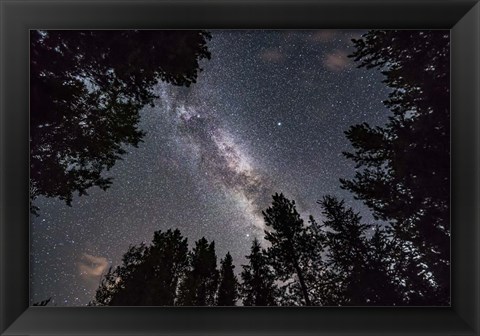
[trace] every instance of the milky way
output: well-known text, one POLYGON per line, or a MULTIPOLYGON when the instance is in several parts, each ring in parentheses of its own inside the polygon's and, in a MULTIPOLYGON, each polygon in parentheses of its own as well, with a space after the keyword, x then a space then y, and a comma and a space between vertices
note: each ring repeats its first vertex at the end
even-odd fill
POLYGON ((340 189, 338 178, 352 177, 355 171, 353 164, 344 158, 341 153, 351 148, 343 133, 350 125, 365 122, 375 125, 384 123, 389 113, 381 102, 388 94, 380 74, 374 70, 357 69, 348 55, 352 50, 351 38, 360 37, 361 31, 213 31, 209 47, 213 59, 202 63, 203 72, 190 88, 176 87, 161 82, 154 90, 158 96, 153 107, 146 107, 141 113, 140 128, 147 133, 139 148, 127 148, 127 154, 106 175, 113 177, 113 186, 105 192, 98 189, 91 189, 88 196, 76 197, 70 208, 59 200, 39 198, 40 217, 32 217, 31 234, 31 301, 36 302, 51 297, 54 305, 78 306, 87 304, 91 300, 102 275, 108 268, 119 264, 122 256, 130 244, 151 241, 154 231, 178 227, 188 239, 190 246, 202 236, 215 241, 219 260, 229 250, 239 271, 254 237, 262 238, 264 226, 261 213, 270 204, 272 193, 281 192, 295 200, 304 219, 310 214, 320 221, 322 217, 316 201, 328 193, 343 199, 368 219, 369 212, 347 192, 340 189))
POLYGON ((199 169, 200 174, 227 193, 234 197, 240 208, 244 209, 245 214, 251 219, 244 224, 252 224, 262 232, 264 228, 261 212, 270 199, 273 190, 264 177, 256 169, 251 156, 247 155, 239 140, 235 139, 233 135, 223 126, 215 115, 202 105, 190 104, 188 98, 179 98, 177 94, 172 96, 172 88, 163 85, 158 88, 157 93, 165 107, 164 113, 169 116, 169 120, 178 128, 180 140, 178 149, 187 151, 186 159, 195 162, 199 169))

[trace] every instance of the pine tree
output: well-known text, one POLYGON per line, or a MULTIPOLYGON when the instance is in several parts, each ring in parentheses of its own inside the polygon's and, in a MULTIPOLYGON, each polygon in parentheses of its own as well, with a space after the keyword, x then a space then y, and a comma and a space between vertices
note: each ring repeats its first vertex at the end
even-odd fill
POLYGON ((179 280, 184 274, 187 264, 188 240, 182 237, 181 232, 177 229, 164 232, 160 231, 155 232, 152 244, 148 247, 143 244, 130 247, 123 257, 122 264, 114 270, 110 269, 104 277, 95 296, 94 305, 129 306, 174 306, 179 280))
POLYGON ((114 269, 110 268, 108 272, 104 276, 101 281, 100 285, 95 294, 95 298, 91 304, 96 306, 115 305, 139 305, 142 299, 144 286, 139 286, 135 283, 140 279, 139 273, 142 272, 141 267, 147 258, 148 250, 146 245, 143 243, 137 246, 130 246, 122 258, 122 265, 118 266, 114 269))
POLYGON ((254 239, 251 249, 251 254, 245 257, 249 260, 249 265, 242 265, 243 270, 241 274, 242 281, 241 290, 244 306, 273 306, 277 305, 276 298, 279 295, 277 286, 275 284, 275 276, 271 268, 268 264, 265 250, 262 250, 261 246, 257 239, 254 239))
POLYGON ((397 286, 391 268, 394 262, 388 258, 390 254, 388 249, 386 237, 379 227, 376 227, 376 231, 370 240, 367 236, 372 229, 371 225, 361 223, 361 217, 350 208, 345 207, 344 202, 330 196, 326 196, 320 201, 325 219, 323 226, 325 233, 326 261, 328 268, 326 277, 329 281, 330 285, 327 292, 331 297, 324 297, 324 302, 329 305, 393 305, 401 303, 397 286))
POLYGON ((385 127, 372 127, 366 123, 353 126, 345 133, 354 147, 354 153, 344 153, 357 164, 357 168, 363 167, 352 180, 341 180, 343 188, 348 189, 372 209, 375 217, 391 224, 400 250, 413 252, 417 264, 406 267, 402 278, 411 285, 428 282, 432 284, 425 293, 417 293, 424 298, 424 304, 449 304, 450 244, 450 177, 449 66, 449 33, 445 31, 389 31, 371 31, 358 40, 354 40, 356 49, 352 56, 360 62, 359 67, 380 68, 385 76, 385 82, 392 90, 385 104, 393 113, 385 127))
POLYGON ((327 256, 329 268, 329 278, 333 280, 336 288, 336 292, 334 297, 326 300, 329 304, 338 305, 361 305, 364 303, 363 299, 365 294, 362 287, 362 280, 365 270, 367 249, 364 234, 368 226, 360 224, 360 216, 350 209, 346 210, 343 202, 329 196, 325 196, 320 203, 323 209, 325 219, 323 226, 327 228, 325 245, 327 249, 327 256))
POLYGON ((176 297, 176 293, 180 278, 184 275, 187 265, 188 245, 187 238, 183 238, 179 230, 177 229, 173 231, 169 230, 164 234, 159 231, 155 232, 153 241, 153 245, 150 250, 150 254, 146 264, 151 273, 151 281, 147 284, 149 287, 149 304, 157 306, 167 305, 173 307, 176 297))
POLYGON ((368 284, 366 297, 368 298, 367 305, 379 305, 384 306, 399 305, 403 305, 407 303, 405 295, 405 290, 398 274, 399 267, 398 260, 395 253, 395 244, 390 237, 387 230, 378 225, 373 227, 374 233, 368 242, 367 260, 368 270, 365 274, 365 278, 364 283, 368 284))
POLYGON ((267 228, 265 231, 265 239, 271 243, 271 245, 266 252, 269 262, 274 269, 278 280, 286 282, 284 287, 286 300, 301 298, 299 304, 303 304, 308 306, 312 305, 309 285, 306 281, 310 278, 309 273, 312 269, 312 260, 316 260, 315 251, 311 235, 296 209, 294 201, 290 201, 282 194, 274 194, 272 205, 263 214, 267 228))
POLYGON ((215 298, 217 290, 219 273, 217 269, 217 259, 215 251, 215 242, 209 243, 204 237, 196 242, 196 245, 189 256, 189 268, 180 286, 179 292, 178 305, 189 306, 213 306, 215 303, 215 298))
POLYGON ((235 306, 238 296, 238 281, 234 271, 235 266, 233 264, 233 260, 229 252, 228 252, 223 260, 221 260, 220 281, 218 290, 217 301, 217 306, 235 306))

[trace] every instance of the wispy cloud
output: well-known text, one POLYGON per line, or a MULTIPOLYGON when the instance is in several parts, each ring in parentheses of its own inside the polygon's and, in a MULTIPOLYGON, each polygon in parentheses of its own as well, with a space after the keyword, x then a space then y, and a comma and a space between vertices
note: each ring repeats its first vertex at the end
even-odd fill
POLYGON ((344 50, 337 50, 330 53, 327 53, 324 58, 323 63, 325 67, 329 70, 334 72, 338 72, 342 71, 351 66, 351 61, 348 57, 348 52, 344 50))
POLYGON ((259 57, 263 60, 269 62, 275 63, 279 63, 283 62, 286 58, 285 54, 284 54, 279 50, 274 48, 270 48, 263 51, 259 54, 259 57))
POLYGON ((319 30, 312 33, 314 34, 308 35, 307 40, 313 42, 321 43, 325 43, 333 41, 339 34, 339 32, 335 30, 319 30))
POLYGON ((83 253, 78 264, 78 269, 79 273, 84 279, 97 281, 102 274, 104 273, 108 266, 108 262, 105 257, 95 256, 85 253, 83 253))

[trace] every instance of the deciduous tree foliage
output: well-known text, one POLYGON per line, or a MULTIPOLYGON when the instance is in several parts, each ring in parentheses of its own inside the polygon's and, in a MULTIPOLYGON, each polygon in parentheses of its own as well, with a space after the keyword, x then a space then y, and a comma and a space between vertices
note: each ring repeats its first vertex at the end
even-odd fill
MULTIPOLYGON (((97 186, 105 190, 112 183, 111 178, 103 176, 126 151, 129 145, 137 147, 144 134, 137 126, 141 107, 152 103, 155 96, 151 90, 158 81, 163 81, 176 85, 188 86, 195 82, 200 69, 199 61, 211 58, 206 44, 211 35, 204 31, 185 30, 181 31, 115 30, 66 31, 56 30, 40 31, 34 29, 31 33, 30 64, 30 159, 31 197, 32 201, 39 195, 61 198, 70 206, 74 193, 85 194, 90 187, 97 186)), ((31 209, 34 213, 38 209, 32 204, 31 209)))
POLYGON ((241 273, 242 284, 241 285, 241 294, 243 298, 243 306, 273 306, 277 305, 277 299, 280 293, 275 283, 275 276, 267 258, 265 250, 261 246, 258 240, 254 238, 252 245, 250 254, 246 257, 250 262, 246 265, 242 265, 243 270, 241 273))
POLYGON ((404 274, 405 280, 413 284, 422 280, 417 279, 419 273, 433 285, 428 293, 419 295, 432 304, 449 302, 450 242, 450 227, 449 212, 450 194, 449 177, 450 173, 449 70, 449 33, 445 31, 371 31, 358 40, 354 40, 356 50, 352 55, 361 67, 381 69, 386 78, 384 82, 393 90, 384 104, 394 112, 384 127, 373 127, 365 123, 351 127, 346 133, 355 150, 344 155, 354 161, 361 170, 350 180, 341 179, 343 188, 350 190, 370 208, 378 219, 391 223, 401 250, 415 254, 416 265, 411 264, 404 274))

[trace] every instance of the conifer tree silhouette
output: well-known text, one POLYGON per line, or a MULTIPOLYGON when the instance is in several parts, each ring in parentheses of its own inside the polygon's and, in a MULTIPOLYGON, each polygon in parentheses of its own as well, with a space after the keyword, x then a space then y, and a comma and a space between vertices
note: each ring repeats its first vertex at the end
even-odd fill
POLYGON ((238 281, 236 276, 234 273, 234 269, 233 260, 229 252, 228 252, 223 260, 221 260, 220 279, 217 298, 217 306, 232 306, 236 305, 236 302, 239 295, 238 292, 238 281))
POLYGON ((346 208, 343 201, 331 196, 325 196, 320 202, 325 218, 322 227, 325 231, 325 239, 324 243, 328 268, 326 276, 333 285, 328 292, 331 297, 323 297, 326 305, 352 305, 356 306, 371 305, 397 305, 401 303, 401 298, 399 294, 399 285, 392 270, 395 261, 391 259, 385 234, 378 227, 370 240, 368 236, 374 227, 368 224, 362 224, 360 215, 350 208, 346 208))
POLYGON ((215 302, 219 277, 219 273, 217 269, 217 259, 215 251, 215 242, 208 243, 207 239, 203 237, 195 243, 193 251, 189 253, 189 267, 179 289, 179 297, 178 304, 185 306, 213 306, 215 302))
POLYGON ((241 290, 244 306, 273 306, 277 305, 277 298, 279 294, 278 288, 275 284, 275 276, 268 262, 265 252, 262 248, 258 240, 254 239, 252 243, 251 252, 246 258, 250 261, 248 265, 242 265, 243 270, 241 274, 242 283, 241 286, 241 290))
POLYGON ((386 77, 385 82, 392 90, 384 104, 394 112, 384 127, 373 127, 365 123, 352 126, 346 133, 354 148, 353 152, 344 154, 355 162, 360 169, 352 180, 341 179, 342 187, 351 191, 371 209, 375 217, 392 225, 400 256, 407 252, 408 261, 402 276, 409 288, 419 288, 414 301, 418 304, 430 304, 448 304, 450 287, 450 165, 449 50, 449 32, 439 30, 423 31, 374 30, 367 33, 361 39, 353 40, 356 49, 351 57, 360 63, 358 67, 379 68, 386 77))
POLYGON ((266 252, 269 262, 275 271, 276 279, 288 283, 283 289, 287 289, 286 296, 290 295, 292 291, 297 298, 299 304, 310 306, 312 304, 310 296, 310 289, 307 281, 310 277, 308 273, 313 269, 309 266, 316 257, 314 254, 316 250, 312 245, 313 241, 310 233, 296 209, 295 202, 289 200, 282 194, 276 193, 273 197, 273 201, 271 206, 263 212, 264 217, 267 228, 265 231, 265 238, 271 245, 266 252))
POLYGON ((92 305, 131 306, 171 306, 175 304, 179 280, 183 277, 187 266, 187 260, 188 244, 187 239, 182 237, 181 232, 177 229, 164 232, 160 231, 155 232, 152 244, 148 247, 143 244, 136 246, 131 246, 123 256, 122 265, 114 269, 110 269, 104 277, 97 291, 92 305))

